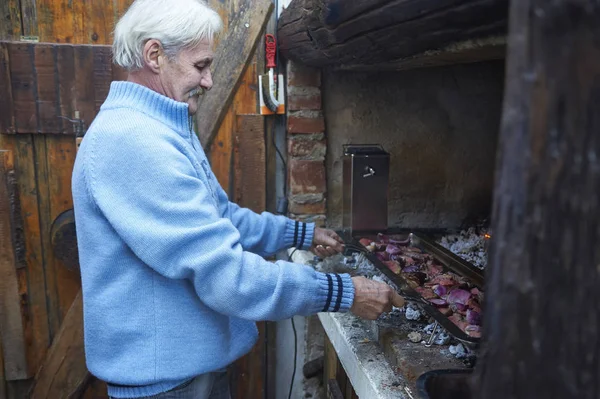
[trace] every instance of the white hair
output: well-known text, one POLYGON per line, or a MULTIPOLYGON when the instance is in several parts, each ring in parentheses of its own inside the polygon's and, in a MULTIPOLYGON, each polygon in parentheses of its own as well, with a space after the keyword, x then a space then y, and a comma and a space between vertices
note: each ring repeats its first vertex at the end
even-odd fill
POLYGON ((158 40, 161 44, 166 56, 170 59, 174 58, 183 48, 192 47, 204 40, 212 40, 217 33, 222 29, 222 21, 219 15, 201 0, 135 0, 116 25, 114 33, 113 50, 113 62, 129 71, 143 68, 143 49, 146 42, 151 39, 158 40))

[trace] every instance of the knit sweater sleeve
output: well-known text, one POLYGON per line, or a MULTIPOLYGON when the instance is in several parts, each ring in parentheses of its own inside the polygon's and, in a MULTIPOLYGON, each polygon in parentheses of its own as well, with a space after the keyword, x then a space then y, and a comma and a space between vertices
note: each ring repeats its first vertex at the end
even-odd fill
MULTIPOLYGON (((173 137, 149 140, 143 133, 129 132, 120 141, 98 134, 89 138, 93 149, 86 169, 92 198, 123 241, 141 260, 160 274, 172 279, 188 279, 193 283, 196 293, 206 305, 223 314, 251 320, 276 320, 290 317, 295 314, 308 315, 323 311, 345 311, 349 309, 354 297, 354 287, 350 275, 326 274, 320 273, 307 266, 280 261, 273 264, 243 248, 240 232, 246 233, 253 231, 240 220, 247 216, 250 224, 256 216, 239 209, 234 210, 232 219, 240 226, 240 231, 229 218, 221 215, 214 191, 196 160, 182 151, 181 139, 173 137)), ((268 229, 270 217, 262 218, 263 229, 268 229)), ((247 242, 259 242, 260 230, 255 238, 250 238, 247 242)))
MULTIPOLYGON (((240 241, 244 249, 262 256, 267 256, 273 254, 282 249, 293 247, 307 250, 311 245, 313 240, 315 225, 314 223, 305 223, 292 220, 286 217, 277 215, 267 212, 263 212, 258 214, 246 208, 241 207, 234 203, 227 201, 226 213, 222 216, 228 217, 240 233, 240 241)), ((227 194, 221 189, 220 196, 223 198, 227 194)))

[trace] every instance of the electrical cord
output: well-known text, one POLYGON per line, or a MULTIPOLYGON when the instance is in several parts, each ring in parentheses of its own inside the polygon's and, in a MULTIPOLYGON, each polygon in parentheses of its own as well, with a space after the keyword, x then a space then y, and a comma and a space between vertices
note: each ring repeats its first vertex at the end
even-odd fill
MULTIPOLYGON (((295 325, 294 318, 292 315, 291 322, 294 335, 294 352, 293 371, 290 386, 288 395, 288 399, 291 399, 292 392, 294 380, 295 379, 297 360, 297 348, 298 344, 297 339, 297 331, 295 325)), ((288 258, 288 261, 291 262, 294 254, 298 249, 299 248, 295 248, 291 253, 288 258)))
MULTIPOLYGON (((292 315, 291 321, 294 337, 294 348, 293 371, 288 394, 288 399, 291 399, 297 366, 297 361, 298 343, 297 332, 294 319, 292 315)), ((285 173, 287 170, 287 165, 286 161, 277 145, 275 138, 276 137, 277 125, 272 135, 272 144, 281 160, 285 173)), ((276 28, 276 32, 278 31, 279 15, 279 0, 275 0, 275 10, 276 18, 275 22, 276 28)), ((287 195, 287 179, 284 174, 283 189, 284 196, 287 195)), ((280 65, 279 46, 276 46, 276 62, 278 66, 280 65)), ((299 248, 295 248, 290 254, 288 258, 288 262, 291 262, 294 254, 299 248)))

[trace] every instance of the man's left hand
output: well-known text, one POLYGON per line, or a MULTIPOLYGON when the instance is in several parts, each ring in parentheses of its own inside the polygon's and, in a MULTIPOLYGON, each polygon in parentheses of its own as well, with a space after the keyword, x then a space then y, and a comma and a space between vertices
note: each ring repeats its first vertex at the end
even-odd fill
POLYGON ((313 253, 321 258, 325 258, 334 254, 343 252, 344 248, 343 244, 344 244, 343 240, 333 230, 316 227, 314 232, 313 243, 310 249, 313 253))

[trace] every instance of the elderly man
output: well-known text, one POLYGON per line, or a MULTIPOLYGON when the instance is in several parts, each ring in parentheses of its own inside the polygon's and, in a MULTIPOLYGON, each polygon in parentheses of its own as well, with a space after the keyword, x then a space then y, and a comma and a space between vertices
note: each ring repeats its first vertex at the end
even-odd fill
POLYGON ((230 202, 214 176, 192 126, 192 115, 197 111, 198 97, 211 88, 212 38, 221 28, 221 18, 200 0, 136 0, 118 23, 114 35, 114 61, 129 72, 127 82, 112 82, 109 94, 82 142, 72 177, 83 292, 86 360, 91 373, 108 383, 109 395, 115 398, 229 398, 224 368, 250 350, 257 338, 256 320, 277 320, 320 312, 351 312, 371 320, 403 301, 389 286, 363 278, 319 273, 309 267, 285 262, 267 262, 261 257, 289 247, 312 248, 319 256, 328 256, 344 249, 335 232, 267 213, 259 215, 230 202))

